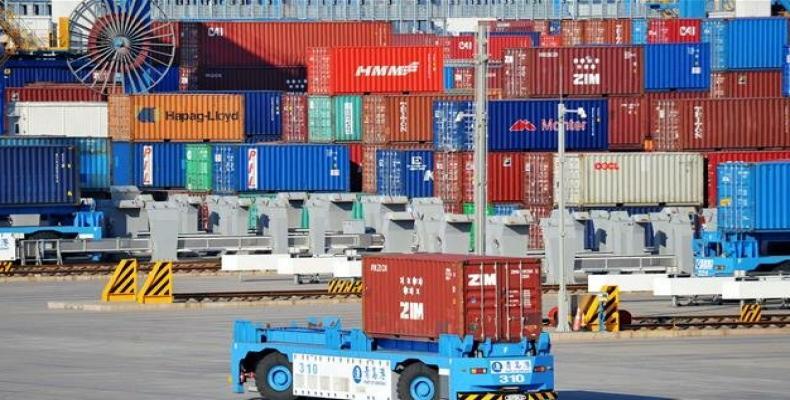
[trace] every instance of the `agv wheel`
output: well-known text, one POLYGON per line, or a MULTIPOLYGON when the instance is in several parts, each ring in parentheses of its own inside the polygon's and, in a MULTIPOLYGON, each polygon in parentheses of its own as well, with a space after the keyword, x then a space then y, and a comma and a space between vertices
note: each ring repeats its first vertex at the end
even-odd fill
POLYGON ((295 399, 293 392, 293 382, 292 363, 288 361, 287 357, 280 353, 272 353, 261 359, 255 369, 256 387, 263 398, 271 400, 291 400, 295 399))
POLYGON ((438 372, 422 363, 416 363, 408 366, 400 373, 397 389, 399 399, 404 400, 439 400, 439 377, 438 372))

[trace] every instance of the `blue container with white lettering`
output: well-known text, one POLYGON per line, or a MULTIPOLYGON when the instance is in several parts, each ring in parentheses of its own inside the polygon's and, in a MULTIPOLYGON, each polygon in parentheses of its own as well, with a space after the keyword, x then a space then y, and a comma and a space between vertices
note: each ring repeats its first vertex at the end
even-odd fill
POLYGON ((378 195, 417 197, 433 197, 433 171, 434 161, 433 152, 429 150, 376 150, 376 159, 377 191, 378 195))
POLYGON ((474 120, 473 116, 474 107, 474 103, 470 101, 433 101, 433 120, 434 146, 436 150, 443 151, 459 151, 472 150, 474 143, 474 120))
POLYGON ((185 143, 165 142, 152 142, 148 143, 134 143, 132 151, 132 183, 142 189, 156 188, 161 189, 184 189, 186 182, 186 172, 185 143))
POLYGON ((790 45, 785 48, 785 55, 783 69, 783 92, 784 96, 790 97, 790 45))
POLYGON ((642 45, 647 44, 648 28, 648 23, 646 19, 633 19, 631 22, 631 43, 635 45, 642 45))
POLYGON ((773 162, 749 163, 736 162, 719 164, 717 168, 717 203, 718 215, 717 219, 719 228, 729 231, 790 231, 790 215, 787 211, 787 194, 790 190, 790 162, 784 161, 771 161, 773 162))
POLYGON ((260 190, 260 180, 258 175, 260 158, 260 146, 249 144, 214 144, 212 148, 213 158, 212 189, 214 193, 226 194, 244 192, 251 192, 260 190))
POLYGON ((681 44, 650 44, 645 46, 645 89, 651 91, 688 90, 709 90, 711 71, 710 64, 710 45, 706 43, 683 43, 681 44))

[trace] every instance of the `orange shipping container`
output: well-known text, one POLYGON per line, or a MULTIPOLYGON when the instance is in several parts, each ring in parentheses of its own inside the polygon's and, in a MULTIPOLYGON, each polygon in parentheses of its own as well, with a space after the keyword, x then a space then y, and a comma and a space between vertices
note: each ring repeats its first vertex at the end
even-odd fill
POLYGON ((214 141, 237 142, 244 141, 244 108, 242 95, 216 94, 155 94, 153 95, 136 95, 131 97, 131 112, 129 116, 131 123, 131 140, 138 141, 214 141))
POLYGON ((469 97, 463 96, 433 95, 396 95, 392 96, 378 95, 364 96, 363 103, 363 142, 369 144, 378 144, 398 142, 433 142, 433 101, 438 100, 469 100, 469 97))

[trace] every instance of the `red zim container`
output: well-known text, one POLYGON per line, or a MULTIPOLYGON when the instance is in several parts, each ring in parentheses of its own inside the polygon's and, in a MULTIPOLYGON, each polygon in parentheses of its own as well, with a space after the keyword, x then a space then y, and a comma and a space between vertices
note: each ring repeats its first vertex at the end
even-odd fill
MULTIPOLYGON (((587 47, 548 49, 526 49, 526 67, 520 67, 511 74, 506 74, 506 79, 526 80, 526 95, 530 97, 552 97, 560 94, 573 96, 584 95, 595 96, 621 94, 640 94, 643 90, 643 51, 642 47, 626 46, 616 47, 587 47), (520 74, 526 72, 526 77, 520 74)), ((524 87, 522 82, 505 83, 513 87, 524 87)))
POLYGON ((473 162, 473 153, 469 152, 434 152, 434 195, 440 198, 446 203, 461 203, 467 200, 465 194, 465 189, 472 186, 465 180, 472 175, 464 173, 468 163, 473 162))
POLYGON ((735 97, 739 98, 752 97, 782 97, 782 72, 778 70, 771 71, 746 71, 716 72, 712 73, 711 80, 711 90, 710 94, 711 98, 726 98, 735 97))
POLYGON ((553 180, 554 153, 524 153, 523 157, 524 163, 524 189, 523 202, 526 207, 553 207, 553 201, 554 184, 553 180))
POLYGON ((499 342, 515 342, 524 339, 536 339, 542 328, 540 260, 530 258, 508 258, 437 254, 411 255, 394 254, 390 255, 367 256, 363 258, 363 327, 366 333, 379 337, 407 337, 437 340, 441 334, 470 335, 477 340, 489 339, 499 342))
POLYGON ((631 96, 627 97, 613 96, 608 99, 609 125, 608 137, 610 150, 638 150, 643 148, 646 139, 649 135, 649 131, 650 127, 649 120, 651 113, 649 107, 649 101, 647 97, 643 96, 631 96))
POLYGON ((308 92, 312 94, 329 94, 396 93, 412 92, 417 93, 440 93, 443 89, 443 48, 439 47, 336 47, 334 48, 312 48, 308 50, 308 92))
POLYGON ((705 150, 728 149, 753 149, 785 147, 790 146, 790 98, 750 98, 748 99, 702 99, 680 100, 661 100, 654 103, 656 108, 656 130, 654 138, 658 150, 705 150))
POLYGON ((574 20, 566 19, 561 21, 561 27, 562 47, 572 47, 584 45, 584 20, 574 20))
POLYGON ((283 93, 281 102, 282 136, 282 140, 286 142, 304 143, 308 140, 307 127, 308 118, 307 107, 307 95, 298 93, 283 93))
POLYGON ((384 22, 253 22, 214 21, 202 23, 200 32, 201 52, 201 66, 249 66, 253 67, 290 66, 307 66, 307 49, 315 47, 364 46, 388 46, 392 35, 391 24, 384 22))
POLYGON ((97 102, 106 101, 106 97, 81 84, 48 84, 38 84, 22 87, 7 87, 5 90, 5 99, 7 103, 16 102, 97 102))
MULTIPOLYGON (((488 202, 521 202, 524 195, 524 153, 509 152, 505 153, 489 153, 488 158, 488 178, 487 176, 488 198, 488 202)), ((467 170, 468 173, 473 174, 475 170, 467 170)))
POLYGON ((717 203, 717 167, 720 163, 731 162, 757 162, 781 160, 790 160, 790 151, 742 151, 740 152, 712 152, 705 155, 707 163, 707 203, 709 207, 715 207, 717 203))
POLYGON ((513 35, 511 36, 493 36, 489 37, 488 49, 489 57, 489 61, 495 63, 499 63, 503 62, 505 49, 514 48, 529 48, 536 47, 538 44, 533 43, 532 36, 526 35, 513 35))
POLYGON ((648 22, 647 40, 649 44, 672 43, 699 43, 701 36, 701 20, 697 19, 684 19, 672 18, 670 19, 650 19, 648 22))

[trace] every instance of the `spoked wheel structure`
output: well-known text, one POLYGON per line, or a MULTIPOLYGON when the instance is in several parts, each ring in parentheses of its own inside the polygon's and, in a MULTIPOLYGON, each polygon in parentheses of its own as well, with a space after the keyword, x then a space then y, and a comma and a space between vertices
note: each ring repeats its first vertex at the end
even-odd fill
POLYGON ((105 94, 117 92, 119 87, 123 87, 127 93, 147 92, 163 79, 172 65, 175 54, 175 36, 173 24, 165 21, 152 21, 152 8, 159 6, 152 0, 87 0, 76 7, 71 16, 69 29, 70 41, 70 57, 68 61, 69 68, 79 81, 96 91, 105 94))

